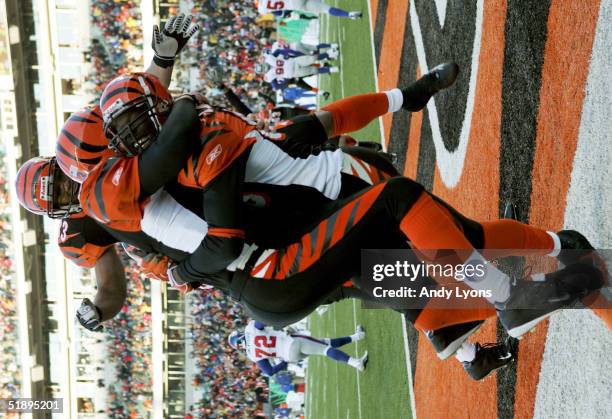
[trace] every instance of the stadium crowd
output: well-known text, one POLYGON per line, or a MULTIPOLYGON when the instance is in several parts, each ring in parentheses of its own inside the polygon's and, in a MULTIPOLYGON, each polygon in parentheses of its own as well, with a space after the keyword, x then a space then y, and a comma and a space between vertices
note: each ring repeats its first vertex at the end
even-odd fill
MULTIPOLYGON (((0 149, 0 339, 3 349, 0 353, 0 398, 6 399, 19 397, 21 376, 18 357, 19 338, 17 327, 18 317, 17 319, 16 294, 12 256, 9 251, 12 247, 10 213, 10 200, 7 182, 7 173, 4 152, 0 149)), ((6 417, 17 417, 17 414, 11 415, 6 417)))
POLYGON ((182 53, 176 73, 179 86, 189 86, 192 75, 191 68, 196 67, 202 87, 209 87, 209 100, 224 102, 224 97, 211 78, 211 73, 220 72, 226 85, 234 90, 246 104, 254 109, 260 108, 267 102, 261 95, 271 94, 271 87, 264 82, 261 67, 263 50, 269 42, 273 29, 259 24, 258 12, 251 1, 218 0, 197 3, 191 10, 195 22, 200 25, 200 30, 193 38, 182 53))
POLYGON ((124 264, 128 287, 128 294, 126 302, 121 311, 113 320, 104 325, 108 351, 108 358, 116 367, 115 381, 108 383, 107 410, 108 417, 114 418, 139 417, 146 417, 146 412, 151 410, 152 396, 151 356, 152 346, 151 324, 150 285, 149 280, 139 274, 134 262, 121 251, 122 260, 124 264))
POLYGON ((229 418, 256 417, 263 414, 262 402, 266 400, 267 380, 261 376, 253 363, 249 362, 243 354, 239 354, 227 344, 227 336, 231 330, 245 327, 247 321, 239 306, 226 299, 218 290, 190 294, 188 303, 191 308, 192 319, 189 330, 189 337, 192 341, 193 351, 190 355, 194 358, 199 371, 193 378, 192 385, 196 388, 204 390, 204 398, 189 409, 194 417, 218 417, 229 418))
POLYGON ((88 79, 87 87, 88 93, 99 95, 107 81, 127 71, 134 71, 142 68, 143 52, 143 42, 140 7, 139 2, 132 0, 93 0, 91 6, 92 44, 86 54, 86 62, 90 62, 93 66, 92 71, 88 79))

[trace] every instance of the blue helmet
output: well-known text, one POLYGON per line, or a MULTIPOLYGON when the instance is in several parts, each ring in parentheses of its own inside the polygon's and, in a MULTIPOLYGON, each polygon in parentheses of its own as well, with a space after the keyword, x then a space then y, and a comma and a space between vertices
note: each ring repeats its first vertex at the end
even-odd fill
POLYGON ((245 338, 244 333, 236 330, 231 333, 228 338, 228 342, 231 347, 235 349, 243 348, 245 345, 245 338))

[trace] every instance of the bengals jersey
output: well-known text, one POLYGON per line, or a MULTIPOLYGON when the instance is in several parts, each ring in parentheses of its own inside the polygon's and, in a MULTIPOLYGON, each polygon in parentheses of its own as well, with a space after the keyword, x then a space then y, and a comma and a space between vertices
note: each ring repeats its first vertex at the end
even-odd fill
POLYGON ((79 266, 86 268, 92 268, 109 247, 118 241, 91 218, 82 213, 78 213, 61 220, 60 231, 58 237, 58 244, 63 255, 70 260, 79 266))

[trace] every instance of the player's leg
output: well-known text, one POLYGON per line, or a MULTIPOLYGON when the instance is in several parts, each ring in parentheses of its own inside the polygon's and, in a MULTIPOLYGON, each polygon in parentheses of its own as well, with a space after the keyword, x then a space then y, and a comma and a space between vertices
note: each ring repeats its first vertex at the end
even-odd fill
POLYGON ((312 66, 312 65, 317 63, 318 59, 317 60, 317 55, 304 55, 292 59, 294 62, 296 66, 303 67, 307 67, 312 66))
POLYGON ((322 1, 318 0, 304 0, 304 11, 317 14, 322 13, 326 13, 332 16, 355 19, 362 18, 362 13, 358 11, 348 11, 330 6, 322 1))
POLYGON ((294 77, 295 78, 302 79, 302 78, 311 76, 317 74, 319 70, 319 67, 313 66, 301 66, 296 64, 294 68, 293 78, 294 77))
POLYGON ((325 356, 337 362, 345 363, 361 371, 364 369, 365 365, 363 357, 361 358, 352 357, 346 353, 334 347, 333 347, 318 339, 302 335, 291 335, 295 340, 300 342, 301 347, 301 351, 304 355, 308 356, 312 355, 325 356))
MULTIPOLYGON (((334 291, 344 278, 356 276, 359 272, 360 250, 364 248, 386 248, 389 234, 395 232, 398 227, 418 249, 453 249, 455 264, 478 264, 485 267, 485 276, 480 282, 466 284, 475 289, 491 290, 490 302, 504 303, 510 299, 510 280, 507 275, 485 262, 484 258, 476 251, 444 207, 436 202, 418 183, 406 178, 394 178, 382 184, 370 188, 353 199, 337 202, 338 207, 298 242, 287 248, 262 254, 255 258, 254 268, 249 270, 252 280, 245 280, 242 286, 237 280, 236 285, 244 289, 245 304, 278 314, 285 313, 285 321, 290 322, 287 312, 302 318, 324 301, 327 295, 334 291), (276 279, 273 281, 257 280, 257 278, 276 279)), ((568 304, 566 300, 556 300, 537 311, 530 310, 516 310, 512 307, 513 323, 504 324, 510 331, 533 321, 539 321, 548 316, 551 312, 568 304)), ((519 287, 521 303, 525 304, 532 299, 534 304, 539 303, 549 293, 557 296, 561 292, 567 294, 567 290, 559 288, 558 282, 543 285, 525 281, 527 285, 519 287), (532 295, 530 291, 532 286, 536 286, 540 292, 532 295)), ((594 268, 575 267, 555 274, 582 281, 589 282, 588 275, 596 275, 594 268)), ((442 326, 423 324, 424 328, 434 330, 442 326)))
POLYGON ((434 94, 452 85, 456 79, 458 72, 458 66, 453 63, 446 63, 435 68, 430 72, 403 89, 396 88, 382 93, 373 93, 357 95, 338 100, 327 105, 316 113, 326 130, 329 138, 358 130, 364 127, 377 117, 403 109, 413 112, 422 110, 434 94))

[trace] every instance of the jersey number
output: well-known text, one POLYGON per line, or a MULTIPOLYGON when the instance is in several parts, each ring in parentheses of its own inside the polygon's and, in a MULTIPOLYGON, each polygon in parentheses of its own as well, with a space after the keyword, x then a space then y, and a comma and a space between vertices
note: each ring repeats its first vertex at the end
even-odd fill
POLYGON ((280 1, 276 0, 277 1, 272 0, 268 0, 267 4, 267 8, 270 9, 275 10, 284 8, 284 1, 280 1))
POLYGON ((268 352, 260 348, 269 348, 275 348, 276 344, 276 336, 271 336, 267 337, 261 335, 254 337, 254 345, 256 346, 255 353, 255 357, 275 357, 276 353, 273 351, 268 352))
POLYGON ((68 224, 66 220, 63 220, 60 229, 59 240, 60 242, 64 242, 65 241, 67 236, 68 224))

